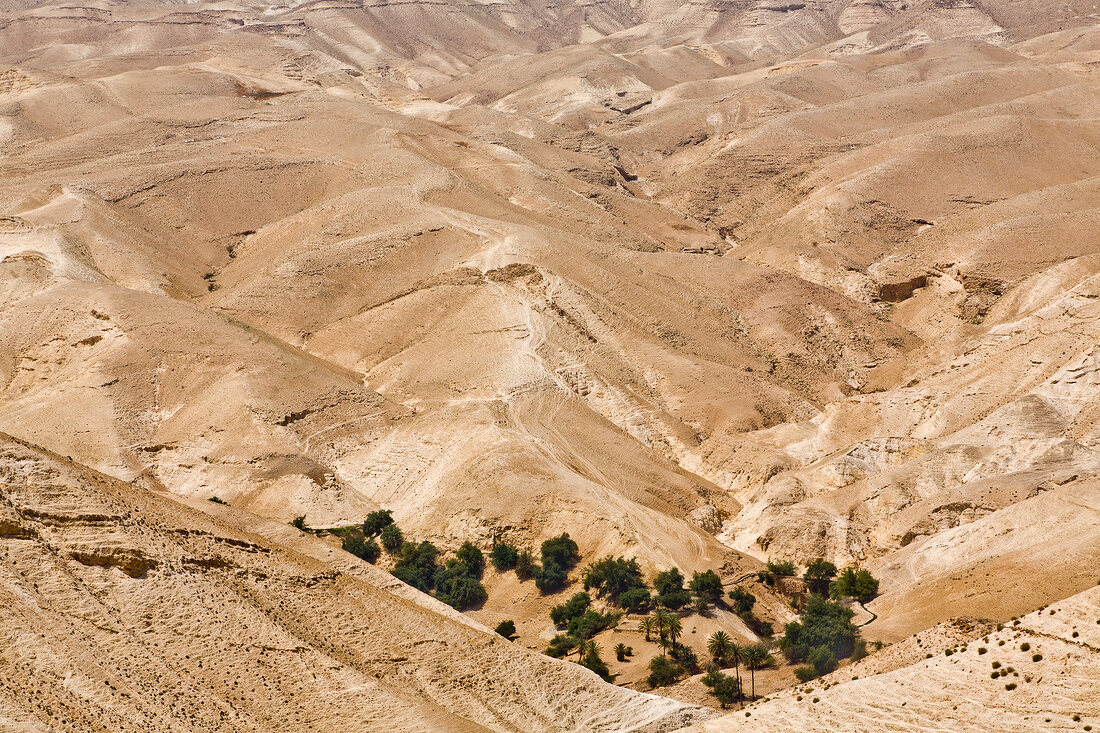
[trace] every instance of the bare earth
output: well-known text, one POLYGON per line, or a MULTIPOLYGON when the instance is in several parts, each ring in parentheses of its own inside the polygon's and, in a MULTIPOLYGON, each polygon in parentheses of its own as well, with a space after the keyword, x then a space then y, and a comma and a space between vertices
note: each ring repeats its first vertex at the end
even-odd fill
MULTIPOLYGON (((1050 604, 1087 619, 1100 562, 1100 19, 1085 0, 931 0, 431 2, 0 2, 0 432, 0 594, 0 730, 638 730, 675 730, 712 712, 616 686, 538 653, 554 633, 546 612, 566 596, 545 596, 510 573, 488 573, 486 606, 463 616, 286 522, 302 514, 313 528, 352 524, 385 506, 409 536, 452 548, 468 539, 486 550, 501 539, 527 547, 569 531, 587 561, 612 552, 637 557, 646 571, 717 569, 728 583, 777 558, 862 564, 883 581, 863 636, 886 643, 874 677, 831 687, 812 708, 794 692, 708 725, 829 725, 835 730, 968 729, 951 696, 995 709, 1006 730, 1047 729, 1077 709, 1100 726, 1099 688, 1021 684, 1009 697, 969 651, 885 670, 883 659, 959 617, 1004 621, 1050 604), (517 621, 515 645, 485 634, 504 618, 517 621)), ((1045 661, 1011 663, 1033 677, 1099 675, 1085 640, 1065 639, 1056 613, 995 634, 1052 634, 1045 661)), ((597 639, 605 651, 625 639, 640 653, 628 663, 608 662, 620 685, 640 689, 656 645, 639 641, 634 618, 597 639)), ((685 641, 701 655, 713 629, 757 640, 738 617, 689 617, 685 641)), ((780 627, 794 617, 782 596, 749 580, 760 614, 780 627)), ((794 682, 787 667, 761 673, 768 696, 794 682)), ((695 679, 669 696, 713 706, 695 679)))

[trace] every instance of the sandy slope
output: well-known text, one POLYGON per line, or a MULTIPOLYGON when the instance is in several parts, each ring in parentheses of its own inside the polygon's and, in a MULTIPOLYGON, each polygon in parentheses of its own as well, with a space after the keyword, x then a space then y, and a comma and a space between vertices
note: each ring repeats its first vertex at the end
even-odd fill
MULTIPOLYGON (((305 546, 296 551, 232 525, 242 522, 238 511, 216 507, 211 517, 4 436, 0 454, 3 621, 0 654, 0 728, 6 730, 406 730, 410 731, 553 730, 666 730, 703 713, 660 698, 609 686, 582 668, 527 651, 496 636, 431 599, 414 592, 391 593, 392 577, 358 562, 343 572, 305 555, 322 552, 305 546)), ((266 531, 300 536, 284 526, 266 531)))
POLYGON ((874 657, 865 662, 859 679, 848 681, 848 668, 812 684, 793 688, 747 709, 690 729, 701 731, 828 731, 841 729, 855 731, 993 731, 1079 730, 1100 720, 1100 694, 1095 683, 1100 676, 1100 589, 1090 589, 960 646, 947 647, 955 652, 948 656, 938 647, 931 658, 891 671, 878 673, 870 666, 874 657), (1001 671, 1012 670, 993 678, 995 662, 1001 671))
MULTIPOLYGON (((893 641, 960 613, 1008 618, 1089 587, 1100 552, 1096 510, 1100 240, 1096 10, 1087 2, 670 2, 134 3, 107 5, 0 1, 0 429, 124 481, 136 480, 202 505, 214 493, 235 507, 220 520, 290 545, 301 541, 280 524, 302 513, 312 525, 348 524, 385 505, 411 535, 453 546, 468 538, 486 548, 498 537, 527 546, 568 530, 588 557, 610 552, 636 555, 646 568, 751 570, 769 556, 866 563, 884 582, 867 635, 893 641), (1041 567, 1045 580, 1005 590, 1041 567)), ((534 646, 553 600, 503 580, 485 619, 516 616, 534 646)), ((348 569, 340 552, 299 546, 327 568, 348 569)))

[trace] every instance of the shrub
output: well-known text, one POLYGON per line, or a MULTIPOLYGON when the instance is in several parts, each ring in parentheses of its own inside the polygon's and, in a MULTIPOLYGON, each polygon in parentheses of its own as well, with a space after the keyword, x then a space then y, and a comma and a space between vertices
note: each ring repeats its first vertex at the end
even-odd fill
POLYGON ((493 548, 490 555, 490 559, 495 569, 501 571, 513 568, 517 565, 519 554, 515 546, 504 543, 498 543, 493 548))
POLYGON ((582 614, 571 619, 568 625, 568 633, 572 636, 582 640, 589 639, 604 630, 613 626, 618 620, 618 616, 614 614, 603 614, 590 609, 582 614))
POLYGON ((552 638, 548 647, 545 653, 550 656, 560 658, 577 648, 578 644, 578 640, 564 634, 558 634, 552 638))
POLYGON ((657 602, 664 607, 674 610, 679 609, 691 601, 690 596, 683 586, 684 577, 677 567, 657 574, 654 580, 654 586, 657 597, 657 602))
POLYGON ((1005 685, 1005 689, 1010 691, 1016 689, 1017 685, 1016 683, 1008 683, 1005 685))
POLYGON ((795 668, 794 672, 797 678, 801 682, 806 682, 815 679, 819 676, 816 670, 812 666, 804 665, 795 668))
POLYGON ((742 588, 736 587, 727 594, 732 603, 732 610, 738 615, 743 617, 747 614, 751 614, 756 601, 755 596, 742 588))
POLYGON ((983 655, 987 653, 987 649, 984 647, 979 647, 977 651, 979 655, 983 655))
POLYGON ((632 588, 622 593, 619 597, 619 604, 622 608, 631 613, 644 613, 648 612, 652 604, 652 599, 649 591, 644 588, 632 588))
POLYGON ((702 679, 703 684, 708 687, 719 702, 723 709, 736 700, 740 693, 740 680, 717 670, 710 670, 702 679))
POLYGON ((516 637, 516 629, 514 621, 510 620, 506 620, 499 623, 495 629, 495 632, 510 641, 516 637))
POLYGON ((608 556, 586 566, 582 574, 585 590, 594 589, 599 597, 607 596, 613 603, 619 604, 622 594, 637 589, 646 589, 640 568, 636 559, 608 556))
POLYGON ((480 579, 483 574, 485 566, 485 561, 484 556, 480 549, 467 540, 459 548, 455 553, 455 559, 464 565, 471 576, 480 579))
POLYGON ((691 648, 680 642, 676 642, 670 646, 669 654, 672 659, 688 670, 694 672, 698 671, 699 667, 697 655, 691 648))
POLYGON ((383 547, 391 554, 397 552, 401 547, 404 542, 404 537, 399 527, 395 524, 389 524, 380 531, 380 540, 383 547))
MULTIPOLYGON (((437 568, 438 550, 432 543, 425 541, 418 545, 407 541, 401 545, 397 554, 397 562, 391 573, 408 584, 425 592, 429 592, 435 584, 435 573, 437 568)), ((383 531, 383 544, 386 545, 385 533, 388 529, 383 531)))
POLYGON ((853 652, 857 628, 850 622, 854 612, 839 604, 815 595, 810 598, 799 622, 787 623, 780 647, 791 662, 796 663, 807 660, 811 650, 816 647, 823 647, 829 650, 838 658, 847 657, 853 652))
POLYGON ((575 567, 580 558, 577 544, 569 537, 568 533, 564 533, 558 537, 543 542, 541 547, 542 561, 542 567, 535 572, 535 582, 539 590, 544 593, 552 593, 562 590, 568 583, 568 571, 575 567))
POLYGON ((1034 662, 1038 662, 1042 660, 1043 659, 1043 655, 1037 653, 1032 655, 1032 661, 1034 662))
POLYGON ((837 569, 835 565, 827 561, 822 558, 818 558, 809 564, 803 576, 803 579, 808 589, 813 593, 824 595, 828 592, 831 580, 836 576, 837 569))
MULTIPOLYGON (((228 502, 224 501, 219 497, 215 495, 210 497, 209 500, 211 502, 223 505, 228 505, 228 502)), ((304 517, 303 520, 304 523, 304 517)))
POLYGON ((769 560, 766 566, 768 572, 777 577, 792 576, 796 575, 796 569, 794 563, 790 561, 781 561, 769 560))
POLYGON ((381 549, 377 542, 372 538, 365 538, 359 531, 348 535, 342 539, 342 549, 372 564, 377 561, 381 553, 381 549))
POLYGON ((851 661, 857 661, 868 656, 868 651, 866 642, 861 638, 856 638, 851 657, 851 661))
POLYGON ((555 606, 551 609, 550 614, 551 618, 555 625, 560 626, 566 625, 574 618, 581 615, 589 608, 591 601, 590 596, 584 592, 579 592, 570 598, 566 603, 555 606))
POLYGON ((617 643, 614 649, 617 661, 622 662, 626 660, 629 657, 633 655, 633 648, 622 643, 617 643))
POLYGON ((722 581, 718 574, 712 570, 693 573, 692 579, 688 586, 691 593, 700 604, 701 610, 705 610, 707 606, 716 604, 722 599, 722 581))
POLYGON ((435 573, 434 583, 436 587, 436 597, 441 601, 461 611, 481 606, 487 599, 487 593, 485 589, 475 576, 470 573, 469 568, 466 564, 456 560, 450 560, 446 567, 438 569, 435 573))
POLYGON ((1030 650, 1030 644, 1026 642, 1020 645, 1020 650, 1025 652, 1030 650))
POLYGON ((830 584, 830 593, 834 598, 847 597, 852 597, 861 602, 865 603, 871 600, 878 594, 879 582, 867 570, 850 567, 844 569, 835 581, 830 584))
POLYGON ((686 671, 674 663, 666 656, 662 654, 657 656, 652 659, 649 665, 650 673, 647 680, 650 687, 655 688, 671 684, 686 671))
POLYGON ((384 528, 393 524, 394 521, 391 510, 377 510, 368 514, 362 525, 363 533, 368 537, 374 537, 381 533, 384 528))
POLYGON ((305 523, 306 518, 304 514, 296 517, 290 522, 291 526, 303 531, 307 530, 307 527, 305 523))
POLYGON ((527 550, 523 550, 518 555, 515 567, 517 577, 521 580, 526 580, 536 576, 540 569, 538 565, 535 561, 531 552, 527 550))

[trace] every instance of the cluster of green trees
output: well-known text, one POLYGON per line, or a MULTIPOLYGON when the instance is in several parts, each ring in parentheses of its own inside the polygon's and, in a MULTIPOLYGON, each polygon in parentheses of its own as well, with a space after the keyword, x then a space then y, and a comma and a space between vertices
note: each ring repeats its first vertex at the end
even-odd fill
POLYGON ((737 586, 728 595, 731 602, 730 607, 738 616, 742 618, 753 632, 762 637, 770 637, 774 635, 774 630, 771 623, 759 619, 753 612, 756 600, 755 595, 737 586))
POLYGON ((768 648, 762 644, 742 646, 736 643, 729 634, 723 631, 716 631, 708 638, 707 649, 711 656, 711 662, 708 666, 708 673, 703 679, 703 683, 708 686, 719 701, 723 708, 735 699, 741 700, 743 696, 743 687, 739 671, 742 664, 750 671, 751 687, 751 696, 755 700, 755 670, 775 665, 775 658, 768 652, 768 648), (721 670, 733 666, 735 670, 734 676, 725 675, 721 670))
POLYGON ((394 566, 391 573, 402 581, 427 593, 434 593, 436 598, 459 610, 466 610, 480 606, 487 600, 487 593, 481 582, 486 563, 483 553, 470 542, 463 543, 451 557, 440 563, 440 550, 428 540, 417 543, 408 541, 394 520, 390 510, 379 510, 370 513, 360 527, 342 528, 335 532, 341 537, 343 549, 371 563, 377 562, 383 550, 394 557, 394 566))
POLYGON ((855 612, 838 602, 848 596, 864 603, 877 596, 879 583, 867 570, 851 567, 846 568, 838 574, 836 566, 821 557, 807 565, 802 579, 811 594, 798 622, 787 623, 780 647, 791 663, 802 663, 795 673, 803 682, 831 672, 837 667, 840 659, 851 656, 858 646, 857 629, 851 620, 855 612))
POLYGON ((579 549, 575 541, 571 539, 567 533, 544 541, 541 546, 541 565, 528 549, 521 550, 515 546, 504 542, 495 544, 489 558, 496 569, 502 572, 513 568, 521 581, 533 578, 540 591, 548 594, 560 591, 568 585, 568 573, 576 566, 580 559, 579 549))

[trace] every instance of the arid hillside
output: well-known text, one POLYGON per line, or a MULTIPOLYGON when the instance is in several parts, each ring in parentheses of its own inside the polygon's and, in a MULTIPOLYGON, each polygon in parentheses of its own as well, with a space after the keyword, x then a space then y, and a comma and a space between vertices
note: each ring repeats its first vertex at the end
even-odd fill
MULTIPOLYGON (((442 606, 287 523, 300 516, 308 528, 343 528, 387 508, 408 536, 452 549, 469 540, 486 552, 502 540, 525 549, 568 531, 586 562, 611 553, 638 559, 643 572, 716 570, 728 587, 774 560, 862 565, 881 579, 881 595, 867 605, 866 639, 895 643, 958 615, 1003 621, 1086 590, 1100 580, 1100 18, 1085 0, 804 0, 400 2, 0 2, 0 431, 58 471, 130 493, 92 527, 166 568, 175 551, 128 524, 150 512, 266 538, 272 553, 301 553, 335 584, 350 574, 382 590, 338 591, 384 605, 392 592, 437 614, 442 606)), ((510 696, 492 719, 434 693, 489 659, 408 662, 418 682, 369 695, 376 722, 417 701, 405 718, 442 729, 585 729, 587 712, 567 717, 550 702, 510 696)), ((448 611, 445 636, 515 619, 521 646, 540 650, 555 633, 546 612, 564 598, 490 571, 488 600, 469 623, 448 611)), ((295 637, 330 675, 299 714, 314 723, 363 715, 365 702, 331 693, 363 684, 355 650, 295 637)), ((591 711, 607 705, 624 729, 667 728, 692 711, 591 684, 591 711)), ((168 595, 142 600, 123 562, 90 597, 110 608, 172 607, 168 595)), ((780 626, 794 617, 787 596, 749 580, 766 619, 780 626)), ((700 624, 696 648, 714 628, 757 642, 758 636, 730 613, 700 624)), ((27 555, 42 591, 71 578, 71 561, 50 571, 27 555)), ((98 726, 137 715, 111 687, 98 726)), ((20 508, 16 546, 47 536, 20 508)), ((34 657, 75 660, 101 642, 84 641, 34 657)), ((16 507, 23 479, 5 482, 0 499, 16 507)), ((613 670, 633 685, 648 659, 613 670)), ((50 701, 39 719, 48 730, 63 710, 50 701)), ((66 599, 66 625, 92 600, 66 599)), ((159 679, 162 668, 131 660, 135 673, 159 679)), ((205 703, 178 715, 220 715, 205 703)))

